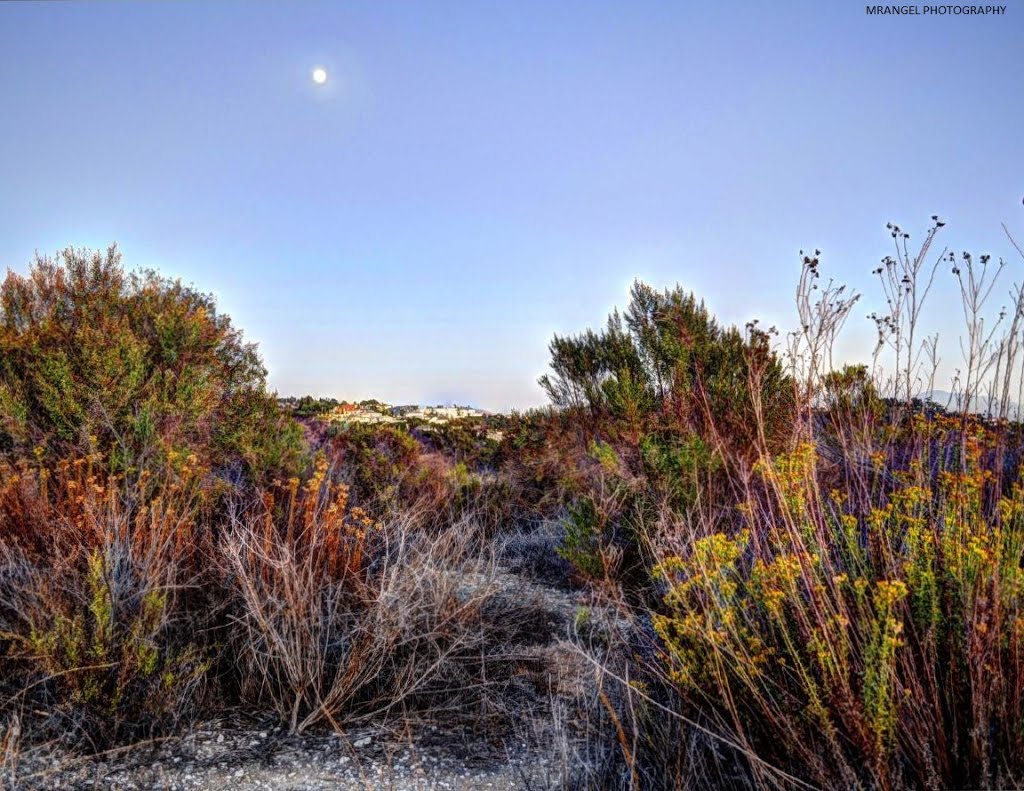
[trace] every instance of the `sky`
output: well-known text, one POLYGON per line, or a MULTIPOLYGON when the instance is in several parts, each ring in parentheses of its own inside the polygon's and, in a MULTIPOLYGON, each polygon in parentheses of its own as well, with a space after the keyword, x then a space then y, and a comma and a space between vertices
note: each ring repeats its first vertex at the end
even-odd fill
MULTIPOLYGON (((987 17, 872 17, 854 0, 675 0, 671 2, 288 2, 215 0, 135 3, 71 0, 0 3, 0 267, 25 272, 35 252, 119 243, 127 267, 153 267, 212 293, 265 357, 270 385, 284 395, 311 394, 406 403, 467 403, 496 411, 540 405, 550 337, 600 325, 611 308, 625 305, 633 279, 694 290, 724 322, 796 325, 793 297, 802 249, 821 249, 823 273, 864 292, 840 347, 851 359, 869 356, 875 332, 866 315, 884 302, 870 272, 891 249, 884 223, 895 220, 920 239, 936 212, 948 222, 938 245, 1007 257, 1004 292, 1024 271, 1001 228, 1003 221, 1024 238, 1024 0, 1007 0, 1007 14, 987 17), (310 79, 315 66, 329 71, 325 86, 310 79)), ((943 267, 926 322, 945 338, 944 366, 951 371, 959 355, 955 282, 943 267)))

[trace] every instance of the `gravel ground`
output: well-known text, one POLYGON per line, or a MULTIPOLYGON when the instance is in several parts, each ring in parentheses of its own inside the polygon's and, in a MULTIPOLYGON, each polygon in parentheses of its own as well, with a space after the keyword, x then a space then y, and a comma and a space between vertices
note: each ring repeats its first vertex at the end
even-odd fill
POLYGON ((434 729, 410 740, 379 732, 359 731, 343 735, 291 737, 272 732, 208 728, 155 747, 138 747, 109 760, 93 759, 34 766, 24 773, 16 788, 35 789, 160 789, 168 791, 207 789, 312 791, 322 789, 392 789, 396 791, 495 789, 537 789, 550 787, 553 760, 520 743, 506 751, 488 745, 465 745, 465 734, 452 734, 434 729))

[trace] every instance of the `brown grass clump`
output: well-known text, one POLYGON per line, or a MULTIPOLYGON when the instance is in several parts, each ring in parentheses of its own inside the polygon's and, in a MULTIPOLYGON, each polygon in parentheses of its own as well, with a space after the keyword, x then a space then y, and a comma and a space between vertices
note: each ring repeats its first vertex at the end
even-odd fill
POLYGON ((374 522, 361 508, 346 508, 347 488, 329 484, 325 465, 301 490, 294 481, 286 488, 279 508, 271 496, 243 515, 236 514, 218 550, 230 615, 227 643, 245 700, 270 702, 291 731, 300 732, 323 722, 335 727, 354 719, 411 713, 417 709, 477 716, 495 703, 497 692, 511 674, 496 667, 507 658, 495 654, 501 633, 516 632, 515 625, 500 623, 503 605, 494 561, 479 546, 479 533, 469 521, 432 535, 410 527, 417 519, 374 522))

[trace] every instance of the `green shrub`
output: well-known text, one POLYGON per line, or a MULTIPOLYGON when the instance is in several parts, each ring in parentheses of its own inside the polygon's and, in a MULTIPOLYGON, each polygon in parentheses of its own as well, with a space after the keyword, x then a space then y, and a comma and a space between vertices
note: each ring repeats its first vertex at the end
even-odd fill
POLYGON ((752 321, 745 336, 734 328, 722 329, 696 297, 678 288, 659 292, 637 281, 632 288, 630 305, 624 316, 614 311, 602 332, 587 331, 576 336, 555 336, 550 345, 552 372, 539 380, 556 407, 586 410, 635 443, 646 425, 679 432, 692 431, 707 440, 725 444, 734 452, 750 458, 764 441, 779 449, 791 436, 795 405, 793 385, 771 348, 770 333, 758 330, 752 321))
POLYGON ((36 694, 47 692, 54 708, 78 728, 76 736, 98 750, 127 740, 167 732, 194 711, 209 663, 182 632, 182 624, 175 623, 167 591, 155 584, 122 547, 110 546, 104 551, 96 548, 85 557, 85 566, 66 568, 58 580, 38 569, 27 565, 22 575, 29 590, 21 590, 13 601, 19 611, 7 615, 14 622, 5 637, 13 643, 9 659, 21 667, 26 683, 41 685, 36 694))
POLYGON ((114 246, 104 253, 67 249, 54 259, 37 257, 26 277, 9 272, 0 287, 0 450, 10 455, 25 455, 38 445, 55 454, 102 452, 112 471, 129 472, 164 464, 171 449, 184 447, 220 469, 242 462, 254 478, 281 467, 286 473, 296 470, 302 453, 299 431, 281 414, 265 386, 266 373, 254 345, 246 342, 227 316, 218 312, 213 297, 149 271, 125 273, 118 250, 114 246))
POLYGON ((569 506, 565 523, 565 534, 560 545, 557 549, 558 554, 590 579, 600 580, 606 575, 601 553, 602 541, 602 528, 594 502, 587 497, 569 506))

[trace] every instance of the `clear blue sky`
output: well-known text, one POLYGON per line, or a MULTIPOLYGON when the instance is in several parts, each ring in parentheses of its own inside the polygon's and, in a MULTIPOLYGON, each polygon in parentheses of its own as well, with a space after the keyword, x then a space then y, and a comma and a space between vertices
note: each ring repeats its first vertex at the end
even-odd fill
MULTIPOLYGON (((0 265, 24 272, 33 252, 118 241, 129 266, 152 266, 208 289, 260 347, 278 391, 421 402, 458 401, 498 409, 542 403, 535 380, 546 368, 549 336, 601 323, 610 307, 623 304, 632 278, 691 287, 727 322, 757 317, 792 328, 798 248, 822 248, 824 270, 868 292, 845 343, 853 354, 871 346, 873 328, 864 316, 879 305, 869 272, 889 247, 883 224, 893 218, 920 235, 934 211, 949 220, 945 241, 953 247, 1010 256, 998 223, 1005 220, 1024 237, 1024 1, 1010 0, 1004 18, 871 17, 853 0, 614 2, 178 2, 69 2, 0 3, 0 265), (318 64, 331 72, 326 87, 314 87, 309 72, 318 64)), ((939 327, 952 312, 952 284, 945 279, 933 305, 939 327)), ((1024 261, 1007 280, 1024 277, 1024 261)))

